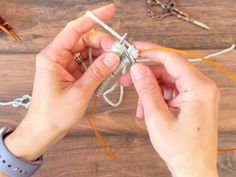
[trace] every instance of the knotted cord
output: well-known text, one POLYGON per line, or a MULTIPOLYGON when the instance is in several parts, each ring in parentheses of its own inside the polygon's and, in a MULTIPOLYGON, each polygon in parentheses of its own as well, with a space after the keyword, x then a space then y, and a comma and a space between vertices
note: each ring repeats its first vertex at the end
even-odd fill
POLYGON ((30 104, 31 98, 31 96, 29 95, 24 95, 23 97, 14 99, 13 101, 5 102, 0 102, 0 106, 11 106, 15 108, 22 106, 26 108, 27 109, 28 109, 30 104))

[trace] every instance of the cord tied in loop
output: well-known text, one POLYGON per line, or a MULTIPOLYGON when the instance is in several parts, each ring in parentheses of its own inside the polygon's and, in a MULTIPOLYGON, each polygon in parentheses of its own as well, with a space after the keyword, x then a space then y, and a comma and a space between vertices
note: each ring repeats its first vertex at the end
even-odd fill
POLYGON ((0 102, 0 106, 11 106, 15 108, 22 106, 26 108, 27 109, 28 109, 31 101, 31 96, 29 95, 25 95, 20 98, 17 98, 12 101, 6 102, 0 102))

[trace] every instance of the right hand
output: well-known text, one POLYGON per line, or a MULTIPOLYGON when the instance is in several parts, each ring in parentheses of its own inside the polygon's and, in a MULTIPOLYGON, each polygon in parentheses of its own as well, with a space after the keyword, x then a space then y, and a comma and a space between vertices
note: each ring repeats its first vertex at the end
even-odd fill
MULTIPOLYGON (((89 101, 97 88, 112 72, 116 68, 119 63, 119 58, 116 54, 108 52, 111 48, 115 41, 109 35, 99 32, 93 30, 98 24, 85 15, 75 20, 70 22, 66 26, 56 37, 50 44, 37 55, 36 64, 36 69, 32 99, 28 113, 16 129, 15 131, 5 138, 5 143, 9 150, 17 157, 28 161, 32 161, 36 159, 40 156, 50 147, 56 142, 67 134, 69 130, 77 124, 83 116, 87 108, 89 101), (80 52, 84 60, 88 60, 88 53, 89 48, 93 49, 92 57, 96 58, 86 71, 74 60, 74 54, 80 52)), ((92 12, 102 20, 107 20, 113 16, 115 12, 115 5, 108 5, 95 10, 92 12)))
MULTIPOLYGON (((216 164, 217 160, 217 118, 219 99, 219 92, 214 82, 206 77, 196 69, 185 59, 175 54, 161 51, 155 51, 142 54, 142 58, 148 58, 162 64, 149 67, 143 64, 134 64, 131 68, 131 74, 124 75, 120 80, 123 85, 129 85, 133 83, 139 95, 139 102, 137 110, 137 117, 145 117, 145 120, 152 145, 167 164, 174 177, 218 177, 216 164), (174 91, 177 95, 173 96, 174 91)), ((145 49, 159 47, 153 44, 138 42, 134 45, 139 49, 145 49)))

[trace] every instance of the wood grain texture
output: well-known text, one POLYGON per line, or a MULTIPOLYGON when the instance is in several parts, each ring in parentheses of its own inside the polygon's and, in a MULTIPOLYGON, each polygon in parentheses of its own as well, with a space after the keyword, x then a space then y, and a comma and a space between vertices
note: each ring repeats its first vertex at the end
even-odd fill
MULTIPOLYGON (((126 0, 55 0, 0 0, 0 15, 5 17, 13 26, 25 42, 27 46, 18 46, 5 36, 0 34, 0 101, 8 101, 26 94, 30 94, 32 90, 33 80, 35 69, 35 54, 46 46, 65 25, 69 21, 82 15, 87 10, 93 9, 109 3, 114 3, 117 7, 117 14, 108 23, 120 33, 128 32, 131 38, 137 40, 149 40, 166 46, 191 50, 202 55, 205 55, 216 51, 210 49, 223 49, 236 42, 236 0, 221 1, 217 0, 191 0, 177 1, 179 8, 198 20, 207 24, 213 28, 211 31, 206 31, 173 17, 169 17, 161 21, 156 21, 146 16, 145 0, 130 1, 126 0)), ((45 155, 45 163, 35 176, 52 177, 50 176, 89 177, 95 176, 104 177, 167 177, 171 176, 165 164, 155 152, 150 144, 144 121, 135 119, 137 96, 136 91, 132 88, 126 88, 124 103, 118 108, 113 108, 107 105, 104 101, 100 101, 98 105, 97 125, 107 141, 118 155, 118 161, 109 161, 100 150, 93 133, 85 120, 81 120, 64 139, 51 148, 45 155)), ((213 68, 202 62, 193 64, 201 71, 216 82, 221 91, 221 102, 219 116, 219 147, 236 147, 236 84, 213 68)), ((236 177, 236 152, 231 153, 218 153, 218 168, 221 177, 236 177)), ((26 113, 25 108, 0 107, 0 125, 17 126, 26 113)), ((232 52, 213 59, 236 74, 236 49, 232 52)), ((118 94, 114 93, 113 98, 118 94)))
MULTIPOLYGON (((16 54, 5 54, 0 56, 0 84, 0 100, 5 101, 10 100, 16 97, 20 97, 25 94, 31 94, 33 82, 33 78, 35 67, 35 55, 31 54, 26 54, 22 55, 16 54)), ((134 89, 132 88, 126 88, 125 96, 123 104, 119 107, 115 109, 109 106, 102 100, 98 104, 98 125, 103 132, 112 133, 124 133, 139 134, 140 132, 145 132, 143 127, 142 121, 134 120, 137 99, 137 95, 134 89)), ((219 125, 220 131, 236 131, 236 123, 235 119, 236 115, 236 107, 235 103, 236 97, 236 84, 214 68, 203 62, 193 63, 199 70, 216 82, 221 91, 221 109, 219 119, 219 125)), ((230 71, 235 74, 236 62, 235 55, 236 57, 236 50, 230 53, 214 58, 213 60, 225 67, 230 71)), ((6 110, 1 112, 1 121, 5 120, 6 121, 12 117, 17 117, 18 111, 21 111, 21 117, 23 117, 25 111, 23 107, 16 110, 13 108, 0 108, 0 110, 6 110)), ((216 52, 216 50, 199 50, 194 52, 203 55, 216 52)), ((85 121, 82 121, 80 126, 76 127, 80 131, 82 129, 87 131, 89 127, 85 121)), ((17 125, 17 118, 12 122, 16 122, 11 125, 17 125)), ((115 98, 117 93, 114 93, 115 98)))
POLYGON ((112 20, 109 21, 113 28, 122 33, 128 32, 130 38, 138 40, 149 40, 169 47, 193 49, 212 49, 223 48, 235 42, 236 40, 236 0, 217 1, 213 0, 204 0, 192 1, 194 0, 177 1, 178 7, 193 17, 209 25, 213 30, 207 31, 174 17, 168 17, 160 21, 154 20, 147 16, 145 0, 132 1, 126 0, 104 0, 100 1, 94 0, 66 0, 52 0, 48 1, 42 0, 1 0, 0 14, 6 18, 10 23, 14 25, 15 29, 25 42, 27 46, 18 46, 8 38, 1 36, 0 45, 0 51, 5 52, 9 51, 14 52, 37 52, 47 45, 64 26, 70 21, 84 14, 85 10, 90 10, 112 2, 117 6, 117 13, 112 20))
MULTIPOLYGON (((117 161, 109 161, 100 150, 94 137, 80 137, 76 134, 69 134, 68 136, 58 143, 45 154, 44 164, 37 174, 38 177, 49 177, 54 176, 63 177, 67 176, 72 177, 81 177, 85 176, 92 177, 96 176, 101 177, 171 177, 170 173, 164 162, 162 160, 153 149, 147 137, 129 136, 124 135, 120 136, 106 136, 107 141, 118 156, 117 161)), ((228 153, 219 154, 218 167, 220 176, 225 177, 235 177, 235 162, 236 154, 228 153)), ((233 140, 233 137, 226 139, 229 140, 233 140)))
MULTIPOLYGON (((137 97, 134 88, 126 88, 125 98, 123 104, 118 108, 109 107, 103 100, 98 105, 97 125, 107 141, 119 156, 119 159, 115 162, 111 162, 100 151, 93 133, 89 128, 87 122, 83 120, 60 142, 48 151, 45 157, 45 163, 36 176, 51 176, 55 175, 60 176, 98 176, 121 177, 125 176, 136 177, 146 177, 157 176, 166 177, 170 175, 164 163, 154 151, 149 141, 144 123, 142 121, 135 119, 135 112, 137 97)), ((33 81, 33 76, 35 68, 35 54, 2 54, 0 57, 0 100, 5 101, 31 93, 33 81)), ((233 82, 217 71, 203 62, 195 63, 197 68, 207 75, 217 83, 221 91, 221 106, 219 116, 219 147, 234 147, 236 144, 236 106, 235 102, 236 98, 235 90, 236 86, 233 82)), ((219 173, 223 176, 232 177, 236 175, 236 153, 219 153, 218 164, 219 173)), ((8 107, 4 108, 0 107, 0 124, 16 126, 27 111, 23 108, 16 109, 8 107)), ((235 74, 236 60, 235 61, 236 51, 235 51, 213 59, 227 68, 235 74)), ((199 50, 194 52, 204 55, 214 52, 216 50, 199 50)))
POLYGON ((45 156, 45 162, 42 168, 36 176, 40 176, 49 177, 54 176, 63 177, 68 176, 72 177, 85 176, 92 177, 96 176, 101 177, 148 177, 155 176, 162 177, 171 176, 165 164, 161 159, 154 151, 152 147, 149 142, 148 138, 142 138, 130 136, 110 136, 106 138, 106 139, 119 157, 116 161, 111 161, 107 159, 107 157, 102 154, 98 146, 94 137, 79 137, 79 138, 75 135, 67 135, 69 136, 60 142, 50 150, 49 150, 45 156))

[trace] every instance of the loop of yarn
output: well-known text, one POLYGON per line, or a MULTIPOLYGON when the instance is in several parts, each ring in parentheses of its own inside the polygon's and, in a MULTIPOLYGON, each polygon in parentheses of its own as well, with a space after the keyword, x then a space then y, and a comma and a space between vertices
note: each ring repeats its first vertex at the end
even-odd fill
POLYGON ((23 97, 14 99, 13 101, 5 102, 0 102, 0 106, 11 106, 15 108, 22 106, 26 108, 27 109, 28 109, 30 104, 31 98, 31 96, 29 95, 24 95, 23 97))
POLYGON ((117 82, 110 87, 112 88, 110 88, 105 91, 104 90, 103 97, 103 98, 109 105, 113 107, 117 107, 122 103, 124 94, 124 87, 117 82), (119 96, 117 101, 115 102, 111 101, 108 96, 110 94, 114 92, 117 87, 119 87, 119 96))

